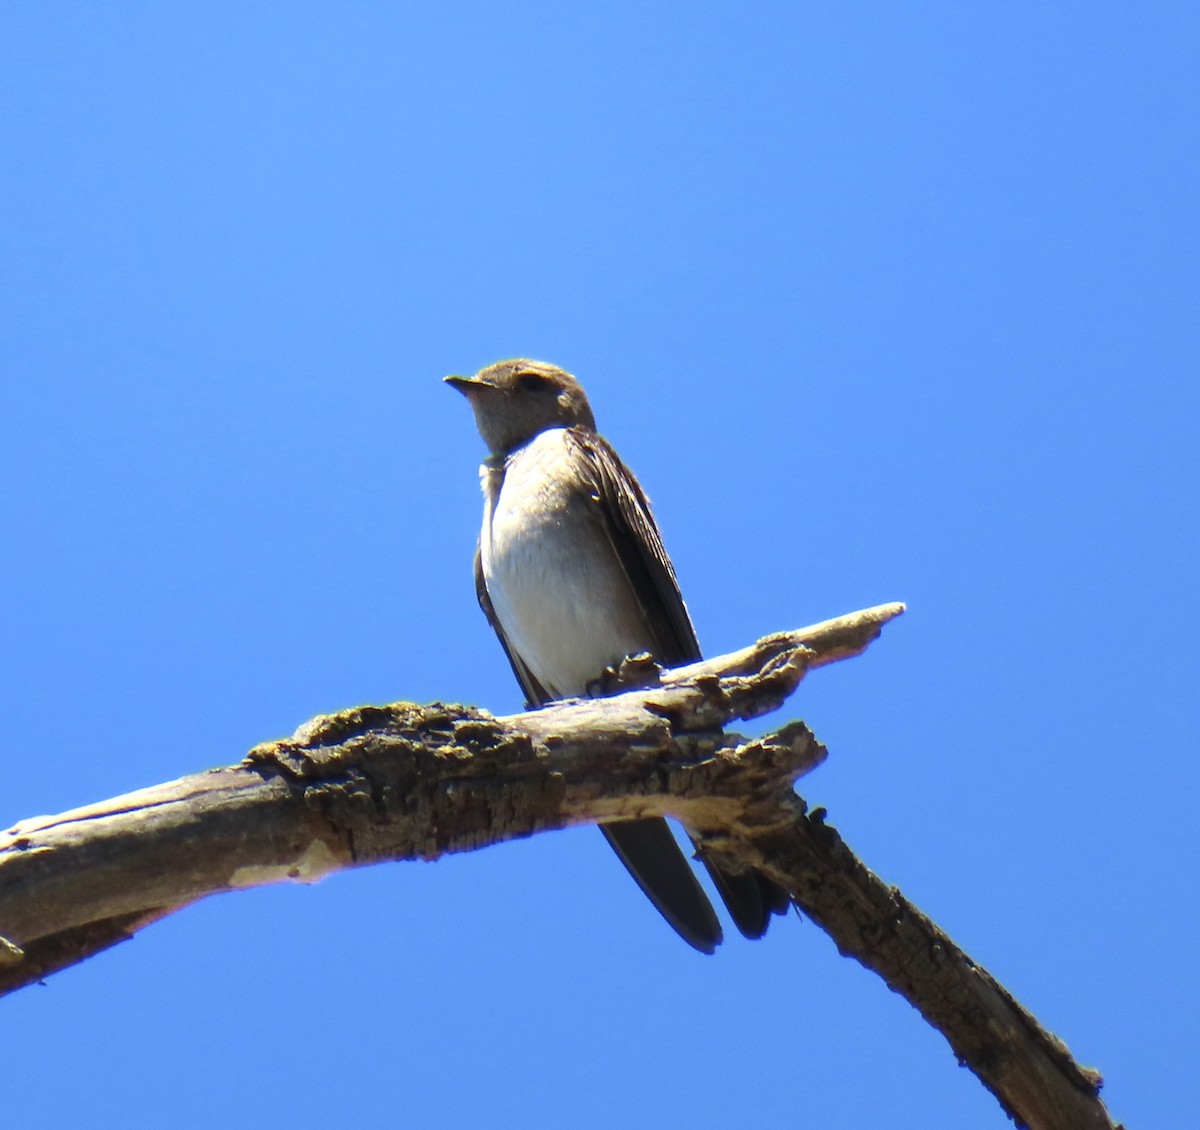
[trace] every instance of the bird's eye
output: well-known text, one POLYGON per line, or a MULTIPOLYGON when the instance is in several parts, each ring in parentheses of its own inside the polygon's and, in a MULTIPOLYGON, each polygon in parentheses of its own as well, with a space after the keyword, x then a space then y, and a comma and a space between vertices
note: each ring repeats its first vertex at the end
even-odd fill
POLYGON ((547 387, 551 383, 549 378, 545 375, 534 372, 527 372, 520 375, 517 380, 518 387, 524 391, 538 391, 547 387))

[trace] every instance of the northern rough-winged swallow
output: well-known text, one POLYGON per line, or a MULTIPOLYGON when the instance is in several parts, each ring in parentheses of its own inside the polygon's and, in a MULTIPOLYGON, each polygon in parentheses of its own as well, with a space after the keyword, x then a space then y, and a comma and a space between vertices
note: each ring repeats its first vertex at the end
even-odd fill
MULTIPOLYGON (((490 454, 481 467, 485 511, 474 565, 478 598, 532 707, 565 697, 586 696, 605 671, 628 656, 646 652, 668 667, 700 659, 698 642, 645 494, 609 443, 595 431, 594 417, 581 385, 568 372, 543 362, 521 359, 495 363, 471 377, 451 376, 445 380, 467 397, 490 454)), ((711 954, 723 936, 717 916, 664 819, 648 818, 602 824, 602 831, 635 880, 674 929, 694 948, 711 954)), ((785 892, 761 874, 724 872, 704 861, 736 925, 746 937, 756 938, 765 933, 771 914, 785 912, 789 901, 785 892)))

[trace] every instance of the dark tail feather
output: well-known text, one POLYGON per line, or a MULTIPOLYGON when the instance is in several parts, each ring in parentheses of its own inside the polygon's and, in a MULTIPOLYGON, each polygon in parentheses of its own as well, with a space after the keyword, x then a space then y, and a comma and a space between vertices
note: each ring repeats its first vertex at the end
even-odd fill
POLYGON ((699 951, 711 955, 723 937, 719 921, 689 862, 679 847, 666 821, 659 818, 647 818, 602 825, 601 830, 631 875, 657 909, 682 938, 699 951))
POLYGON ((739 931, 750 940, 761 938, 766 933, 772 914, 785 914, 792 903, 788 892, 762 873, 752 871, 737 873, 720 869, 706 858, 702 858, 705 866, 739 931))

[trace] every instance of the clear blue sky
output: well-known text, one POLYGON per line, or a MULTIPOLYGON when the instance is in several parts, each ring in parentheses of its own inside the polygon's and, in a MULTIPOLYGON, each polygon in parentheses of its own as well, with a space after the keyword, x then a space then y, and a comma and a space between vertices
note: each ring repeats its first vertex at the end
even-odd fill
MULTIPOLYGON (((890 599, 911 607, 864 659, 815 673, 790 705, 830 746, 830 761, 801 785, 868 863, 930 914, 1107 1080, 1110 1109, 1131 1126, 1189 1126, 1199 1102, 1196 1023, 1197 703, 1198 10, 1194 4, 7 4, 0 18, 0 472, 3 825, 223 763, 319 713, 367 701, 447 699, 515 710, 520 693, 473 599, 479 444, 466 405, 438 378, 520 353, 555 361, 582 377, 604 429, 648 487, 707 651, 890 599)), ((4 1004, 3 1112, 11 1126, 655 1126, 1004 1127, 1000 1109, 912 1010, 808 924, 789 919, 758 945, 734 938, 710 960, 687 950, 656 917, 591 828, 428 864, 397 865, 211 900, 4 1004)))

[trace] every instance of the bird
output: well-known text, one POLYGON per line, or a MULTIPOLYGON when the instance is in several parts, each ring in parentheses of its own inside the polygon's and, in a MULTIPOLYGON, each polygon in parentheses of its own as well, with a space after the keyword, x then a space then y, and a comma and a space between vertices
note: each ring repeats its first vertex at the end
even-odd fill
MULTIPOLYGON (((476 596, 504 651, 531 709, 562 698, 588 696, 624 658, 646 652, 665 667, 701 659, 697 637, 645 492, 609 442, 597 430, 592 408, 579 381, 566 370, 544 362, 520 358, 496 362, 471 376, 451 375, 443 379, 467 398, 488 453, 480 469, 485 509, 474 561, 476 596)), ((601 830, 635 881, 674 930, 695 949, 710 955, 723 939, 719 918, 664 818, 639 818, 601 824, 601 830)), ((783 914, 791 903, 787 892, 759 872, 730 872, 703 860, 739 932, 752 939, 764 935, 772 914, 783 914)))

